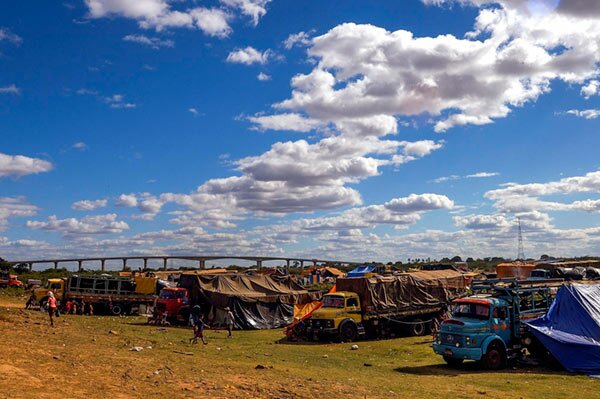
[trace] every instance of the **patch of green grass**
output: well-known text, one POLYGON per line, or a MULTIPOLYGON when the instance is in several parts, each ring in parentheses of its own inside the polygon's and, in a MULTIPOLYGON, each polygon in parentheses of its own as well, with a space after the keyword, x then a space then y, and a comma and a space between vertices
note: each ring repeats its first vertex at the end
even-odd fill
MULTIPOLYGON (((299 381, 306 380, 326 388, 340 385, 348 388, 348 393, 366 390, 370 397, 384 397, 402 393, 404 397, 419 397, 425 393, 440 398, 471 397, 481 395, 488 397, 563 398, 576 390, 583 397, 594 397, 598 385, 594 379, 539 368, 533 369, 509 369, 499 372, 487 372, 479 369, 475 363, 469 363, 458 369, 449 368, 431 349, 429 337, 420 337, 358 342, 359 350, 352 350, 349 343, 328 344, 300 343, 287 343, 280 330, 262 331, 235 331, 233 339, 227 339, 224 331, 207 330, 205 335, 210 345, 189 346, 188 340, 193 333, 187 328, 168 328, 166 332, 147 326, 138 318, 108 318, 110 326, 122 332, 121 338, 129 345, 152 346, 152 352, 146 354, 161 360, 163 356, 172 357, 173 350, 192 351, 210 363, 225 365, 234 373, 246 374, 258 365, 267 365, 269 374, 278 379, 299 381)), ((83 323, 94 330, 107 322, 106 318, 84 318, 83 323)))
POLYGON ((430 337, 419 337, 357 342, 359 350, 351 350, 351 343, 288 343, 280 330, 258 331, 234 331, 233 339, 228 339, 225 330, 205 330, 208 345, 191 345, 192 330, 184 327, 161 328, 147 325, 142 317, 62 316, 54 330, 48 330, 46 314, 0 309, 1 320, 13 319, 9 329, 0 323, 0 332, 13 344, 9 348, 15 366, 26 367, 32 374, 37 367, 43 376, 50 370, 58 374, 71 373, 70 380, 84 391, 71 391, 71 397, 119 397, 117 393, 139 397, 304 398, 422 398, 433 397, 437 399, 474 398, 531 398, 558 399, 576 395, 582 398, 598 397, 598 381, 587 377, 540 368, 522 368, 491 372, 481 370, 473 362, 456 369, 449 368, 430 348, 430 337), (133 346, 144 347, 141 352, 130 351, 133 346), (85 383, 94 380, 94 386, 85 383))

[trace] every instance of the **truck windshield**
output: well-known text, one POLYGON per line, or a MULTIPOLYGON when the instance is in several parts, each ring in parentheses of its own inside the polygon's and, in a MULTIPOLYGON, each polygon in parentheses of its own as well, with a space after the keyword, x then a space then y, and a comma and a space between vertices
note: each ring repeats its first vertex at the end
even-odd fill
POLYGON ((168 290, 162 290, 158 296, 162 299, 174 299, 183 298, 184 296, 184 292, 182 291, 168 290))
POLYGON ((322 307, 329 308, 344 308, 345 304, 344 298, 339 296, 331 296, 327 295, 323 297, 322 306, 322 307))
POLYGON ((489 319, 490 313, 490 309, 489 305, 473 303, 459 303, 454 306, 453 311, 453 316, 458 317, 473 318, 485 320, 489 319))

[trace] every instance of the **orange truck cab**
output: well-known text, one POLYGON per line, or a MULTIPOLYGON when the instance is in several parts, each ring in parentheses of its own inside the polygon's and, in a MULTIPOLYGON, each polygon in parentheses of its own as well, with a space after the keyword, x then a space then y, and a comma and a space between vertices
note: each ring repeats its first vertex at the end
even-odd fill
POLYGON ((23 283, 19 280, 17 275, 2 274, 1 276, 0 274, 0 287, 23 287, 23 283))
POLYGON ((156 304, 159 311, 166 312, 168 319, 182 322, 186 322, 189 316, 190 306, 189 293, 187 289, 175 287, 167 287, 160 291, 156 304))

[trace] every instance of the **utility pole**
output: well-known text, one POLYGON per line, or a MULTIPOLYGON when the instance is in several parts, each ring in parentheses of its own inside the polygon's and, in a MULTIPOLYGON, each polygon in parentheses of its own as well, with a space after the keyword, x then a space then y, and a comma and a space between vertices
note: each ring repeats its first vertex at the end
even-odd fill
POLYGON ((525 260, 524 250, 523 243, 522 230, 521 225, 520 218, 517 218, 518 222, 518 251, 517 260, 521 260, 521 261, 525 260))

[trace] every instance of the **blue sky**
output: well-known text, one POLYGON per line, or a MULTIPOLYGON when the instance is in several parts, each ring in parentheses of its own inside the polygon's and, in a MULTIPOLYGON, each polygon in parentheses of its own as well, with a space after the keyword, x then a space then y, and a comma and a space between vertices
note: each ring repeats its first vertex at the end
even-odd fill
POLYGON ((419 257, 516 255, 516 220, 522 219, 527 256, 597 254, 599 249, 600 173, 596 153, 600 111, 600 7, 594 0, 460 0, 354 1, 335 2, 262 0, 175 1, 161 0, 73 0, 60 3, 23 1, 2 6, 0 17, 0 255, 6 259, 131 254, 256 254, 324 257, 351 260, 393 260, 419 257))

